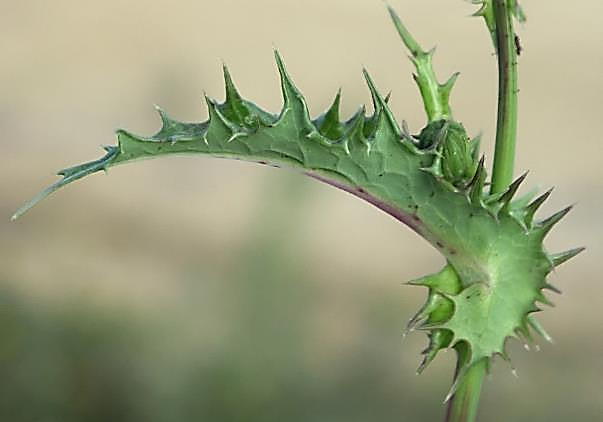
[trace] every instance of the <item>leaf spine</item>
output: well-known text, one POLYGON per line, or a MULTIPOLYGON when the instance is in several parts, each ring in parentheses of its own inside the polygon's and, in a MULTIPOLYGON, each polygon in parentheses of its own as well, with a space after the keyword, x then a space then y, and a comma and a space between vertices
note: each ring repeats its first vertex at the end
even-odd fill
POLYGON ((546 236, 555 225, 573 209, 574 205, 571 205, 557 212, 544 220, 537 223, 537 229, 541 232, 543 236, 546 236))
POLYGON ((527 171, 511 183, 500 199, 501 211, 508 212, 511 201, 517 192, 522 183, 524 182, 529 172, 527 171))
POLYGON ((553 285, 549 283, 545 283, 543 289, 546 289, 554 292, 558 294, 562 294, 562 291, 553 285))
POLYGON ((283 60, 279 52, 275 49, 274 53, 281 81, 281 86, 284 102, 281 114, 273 126, 277 126, 286 119, 289 112, 293 114, 293 118, 301 124, 303 132, 310 133, 314 131, 315 127, 311 120, 306 102, 303 96, 294 83, 287 71, 283 60))
POLYGON ((536 212, 548 198, 552 192, 554 188, 551 188, 533 201, 526 207, 525 212, 525 222, 528 227, 531 227, 536 212))
POLYGON ((223 74, 225 86, 225 97, 227 103, 240 102, 243 100, 237 89, 233 81, 229 70, 226 64, 223 64, 223 74))
POLYGON ((537 320, 536 320, 530 315, 528 315, 527 318, 528 324, 549 343, 553 343, 553 339, 552 338, 544 329, 537 320))
POLYGON ((162 127, 160 131, 166 129, 167 129, 171 126, 172 122, 172 120, 167 114, 159 105, 155 105, 154 107, 160 116, 160 118, 162 122, 162 127))
POLYGON ((339 89, 331 105, 328 110, 316 119, 313 123, 320 135, 329 140, 332 144, 336 141, 340 141, 344 134, 344 126, 340 120, 339 110, 341 98, 341 89, 339 89))
POLYGON ((579 247, 573 249, 549 256, 555 267, 557 267, 578 255, 586 249, 585 247, 579 247))
POLYGON ((487 175, 485 168, 485 157, 483 154, 478 164, 477 169, 473 178, 469 185, 469 197, 471 202, 476 205, 483 205, 482 202, 484 188, 487 175))
POLYGON ((363 74, 365 79, 371 93, 374 109, 374 117, 378 119, 383 112, 394 134, 399 137, 403 134, 386 100, 382 97, 377 88, 372 78, 366 68, 363 68, 363 74))

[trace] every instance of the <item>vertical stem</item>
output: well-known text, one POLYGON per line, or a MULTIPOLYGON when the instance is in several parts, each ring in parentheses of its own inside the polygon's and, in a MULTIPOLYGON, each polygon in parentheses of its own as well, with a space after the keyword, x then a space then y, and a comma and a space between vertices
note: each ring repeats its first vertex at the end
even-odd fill
POLYGON ((511 182, 513 177, 517 123, 517 105, 518 95, 517 72, 517 55, 515 43, 515 33, 513 27, 513 17, 509 9, 508 0, 492 0, 496 26, 496 40, 498 56, 499 85, 496 142, 492 176, 491 193, 502 192, 511 182))
MULTIPOLYGON (((515 43, 515 33, 513 27, 513 16, 509 8, 508 0, 492 0, 496 29, 496 41, 498 56, 499 85, 496 141, 492 177, 491 193, 497 193, 503 191, 511 182, 513 178, 517 124, 517 105, 518 99, 517 76, 517 53, 515 43)), ((457 390, 449 403, 446 416, 446 422, 471 422, 475 421, 483 379, 487 371, 487 360, 483 360, 472 365, 465 374, 459 374, 463 364, 469 360, 469 349, 463 345, 459 345, 457 349, 458 361, 456 376, 462 376, 457 390)))
POLYGON ((461 343, 456 348, 458 356, 458 360, 455 377, 463 376, 456 392, 448 404, 445 422, 473 422, 476 418, 483 379, 486 374, 488 363, 486 359, 480 361, 471 366, 464 375, 460 374, 463 364, 469 360, 469 349, 467 345, 461 343))

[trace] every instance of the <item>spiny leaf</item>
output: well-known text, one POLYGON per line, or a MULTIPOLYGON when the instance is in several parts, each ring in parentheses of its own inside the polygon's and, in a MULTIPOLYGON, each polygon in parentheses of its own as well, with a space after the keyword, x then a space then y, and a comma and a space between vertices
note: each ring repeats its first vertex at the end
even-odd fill
POLYGON ((411 54, 411 60, 415 66, 417 73, 412 76, 417 84, 421 93, 426 113, 430 122, 434 122, 443 119, 452 119, 452 111, 449 102, 450 94, 459 73, 453 74, 451 78, 444 84, 439 84, 432 65, 432 57, 435 50, 434 49, 427 51, 423 50, 419 44, 410 33, 392 7, 388 6, 389 13, 394 24, 401 39, 411 54))
POLYGON ((583 247, 578 247, 564 252, 552 255, 550 258, 553 263, 555 267, 559 266, 564 263, 576 256, 586 249, 583 247))
POLYGON ((441 100, 442 104, 449 104, 451 92, 457 80, 460 75, 460 72, 454 72, 451 76, 445 83, 439 84, 439 88, 441 100))
POLYGON ((418 42, 415 39, 402 22, 400 18, 396 12, 392 7, 388 5, 388 9, 390 16, 399 35, 403 42, 414 58, 427 55, 428 53, 422 49, 418 42))
POLYGON ((537 229, 545 235, 564 217, 573 209, 573 204, 557 212, 546 219, 541 221, 537 223, 537 229))
POLYGON ((118 148, 109 146, 111 147, 104 147, 106 153, 102 158, 86 163, 61 170, 56 174, 63 176, 63 178, 40 192, 16 211, 11 218, 13 222, 34 206, 54 192, 64 186, 84 177, 99 171, 106 171, 119 152, 118 148))
POLYGON ((539 302, 547 305, 553 307, 555 306, 553 302, 552 302, 541 292, 540 292, 536 300, 539 302))
POLYGON ((369 73, 366 69, 363 69, 363 74, 370 91, 374 109, 374 113, 373 120, 377 122, 381 115, 383 114, 386 119, 386 121, 397 136, 401 136, 401 130, 398 125, 388 105, 386 100, 382 97, 369 73))
POLYGON ((554 343, 552 338, 544 329, 540 324, 539 322, 535 320, 532 316, 528 316, 527 319, 530 326, 531 327, 540 335, 547 341, 550 343, 554 343))
POLYGON ((511 201, 517 192, 522 183, 524 182, 529 172, 525 172, 510 185, 501 197, 499 201, 501 205, 502 210, 508 212, 511 201))
MULTIPOLYGON (((432 51, 424 52, 390 7, 390 14, 401 38, 411 52, 417 71, 416 79, 423 98, 429 121, 418 136, 412 136, 407 128, 400 129, 385 99, 381 96, 368 72, 364 72, 374 105, 374 113, 367 118, 364 105, 346 122, 339 121, 340 92, 327 111, 315 120, 311 119, 305 99, 292 81, 278 51, 275 55, 284 101, 281 113, 273 114, 242 98, 224 65, 226 99, 220 104, 206 96, 210 120, 198 123, 178 122, 159 109, 162 127, 154 136, 139 136, 121 129, 117 133, 117 146, 106 147, 106 154, 100 159, 62 170, 62 179, 43 191, 15 214, 15 218, 55 190, 86 175, 120 164, 172 154, 196 154, 231 158, 290 168, 363 199, 410 227, 441 252, 448 264, 438 273, 410 283, 428 287, 427 302, 411 321, 410 327, 429 332, 429 343, 418 371, 423 370, 442 348, 453 347, 459 354, 459 369, 451 394, 472 366, 498 355, 508 358, 505 342, 519 333, 529 338, 529 326, 550 339, 530 314, 539 310, 537 302, 548 302, 541 290, 554 288, 545 280, 551 269, 581 252, 580 248, 549 257, 542 244, 544 236, 571 208, 564 209, 536 225, 532 224, 535 212, 549 196, 550 190, 529 204, 512 200, 525 176, 520 177, 501 194, 485 196, 484 187, 488 184, 483 155, 479 161, 479 141, 470 141, 462 124, 453 119, 448 99, 456 75, 443 84, 438 83, 431 62, 432 51)), ((481 3, 487 18, 490 0, 481 3)))
POLYGON ((561 290, 560 290, 553 285, 549 283, 545 283, 543 289, 546 289, 555 292, 555 293, 560 294, 562 293, 561 290))
POLYGON ((485 163, 485 158, 486 157, 482 156, 478 164, 476 172, 470 184, 469 197, 472 203, 476 205, 481 205, 482 201, 484 188, 487 175, 486 176, 485 163))
POLYGON ((284 61, 277 50, 274 51, 275 57, 281 80, 281 86, 284 99, 284 105, 277 123, 291 118, 292 125, 297 125, 307 134, 311 133, 316 131, 316 127, 312 124, 306 102, 303 96, 294 84, 285 67, 284 61))
POLYGON ((420 365, 417 370, 417 374, 421 374, 426 368, 434 359, 439 351, 448 347, 452 339, 452 333, 447 330, 441 330, 437 329, 429 332, 429 343, 428 347, 423 350, 422 353, 424 357, 420 365))
POLYGON ((226 64, 223 64, 223 73, 225 85, 225 94, 226 102, 229 103, 238 102, 242 102, 242 98, 239 93, 233 81, 230 73, 226 64))
POLYGON ((525 209, 538 193, 539 189, 538 187, 532 188, 526 193, 517 198, 513 199, 512 203, 510 204, 510 208, 515 211, 521 211, 525 210, 525 209))
POLYGON ((250 111, 246 106, 233 81, 230 73, 225 63, 223 66, 223 72, 225 87, 225 101, 222 107, 222 113, 230 120, 238 122, 242 125, 248 126, 253 123, 250 117, 250 111))
POLYGON ((341 138, 343 134, 343 126, 340 120, 339 112, 341 97, 341 89, 339 89, 335 98, 332 104, 325 114, 324 114, 316 121, 316 125, 320 133, 324 136, 332 140, 336 140, 341 138))
POLYGON ((547 200, 551 193, 552 193, 553 189, 551 188, 528 205, 525 210, 525 220, 526 226, 531 227, 535 214, 542 204, 547 200))

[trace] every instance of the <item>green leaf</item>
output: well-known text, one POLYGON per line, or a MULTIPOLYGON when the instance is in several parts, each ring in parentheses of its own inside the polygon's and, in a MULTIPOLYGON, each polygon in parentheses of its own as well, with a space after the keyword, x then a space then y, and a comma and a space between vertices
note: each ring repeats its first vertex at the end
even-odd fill
MULTIPOLYGON (((87 175, 129 162, 178 154, 194 154, 242 160, 290 168, 363 199, 405 224, 424 238, 443 255, 447 263, 442 272, 411 282, 428 288, 428 301, 411 321, 408 328, 428 331, 430 340, 420 371, 445 347, 462 348, 464 357, 458 372, 460 378, 473 365, 498 355, 506 357, 505 342, 519 333, 530 338, 530 329, 545 333, 531 315, 538 310, 536 302, 547 302, 541 290, 554 288, 545 280, 552 269, 578 254, 582 248, 551 256, 543 248, 543 240, 549 230, 569 212, 567 208, 538 223, 533 222, 536 211, 549 196, 550 191, 529 202, 534 193, 518 200, 514 199, 525 174, 497 195, 488 195, 483 191, 488 182, 483 156, 479 159, 479 139, 469 140, 462 124, 453 120, 448 98, 454 79, 443 85, 437 83, 431 64, 431 53, 423 51, 390 7, 390 14, 403 41, 410 50, 417 69, 417 80, 430 121, 416 138, 400 128, 387 102, 366 70, 364 74, 373 103, 374 113, 367 117, 364 106, 348 121, 340 121, 339 110, 341 92, 336 94, 332 107, 312 120, 305 100, 286 69, 282 57, 275 51, 283 98, 283 106, 278 115, 265 111, 240 95, 225 65, 224 72, 226 99, 221 104, 206 96, 210 120, 198 123, 178 122, 158 108, 162 124, 160 130, 152 136, 139 136, 123 130, 117 131, 117 146, 105 147, 106 153, 101 159, 59 171, 63 178, 43 191, 17 211, 16 218, 54 191, 87 175)), ((488 16, 489 1, 482 1, 483 15, 488 16)))

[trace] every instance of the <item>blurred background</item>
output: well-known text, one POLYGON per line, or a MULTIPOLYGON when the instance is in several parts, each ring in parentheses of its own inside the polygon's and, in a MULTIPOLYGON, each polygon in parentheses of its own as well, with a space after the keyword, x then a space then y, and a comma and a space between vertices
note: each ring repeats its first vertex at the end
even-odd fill
MULTIPOLYGON (((444 261, 427 243, 380 211, 341 192, 289 172, 243 163, 199 157, 170 158, 120 167, 68 187, 13 224, 8 218, 20 204, 54 180, 55 170, 101 156, 101 144, 113 144, 116 127, 151 135, 160 125, 152 104, 159 104, 178 120, 206 120, 202 91, 222 100, 221 63, 226 61, 243 95, 275 113, 282 103, 271 47, 279 47, 314 116, 326 109, 341 85, 344 116, 370 100, 360 72, 366 65, 384 93, 391 89, 393 111, 417 133, 425 122, 421 104, 411 77, 412 68, 380 0, 73 1, 75 0, 0 1, 0 149, 0 421, 440 421, 454 366, 453 353, 442 354, 419 378, 414 373, 427 337, 417 333, 402 339, 404 324, 424 300, 425 290, 403 286, 402 282, 438 270, 444 261)), ((557 342, 530 353, 514 341, 509 348, 520 378, 512 376, 509 364, 497 360, 483 393, 480 421, 594 421, 603 419, 603 327, 600 316, 603 288, 601 280, 603 192, 600 137, 603 53, 603 3, 595 0, 538 2, 525 0, 529 21, 520 31, 524 52, 520 60, 521 98, 517 173, 530 169, 529 185, 556 189, 542 216, 576 201, 579 205, 548 238, 547 248, 556 252, 584 244, 588 251, 553 274, 552 282, 565 292, 539 318, 557 342)), ((494 52, 482 21, 467 17, 475 8, 459 0, 390 0, 424 47, 438 46, 435 63, 442 81, 456 70, 462 73, 452 98, 456 116, 473 134, 483 130, 486 155, 492 157, 497 80, 494 52)))

